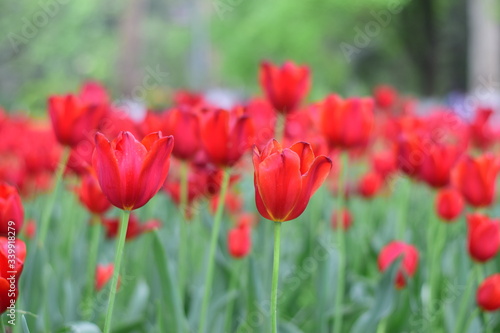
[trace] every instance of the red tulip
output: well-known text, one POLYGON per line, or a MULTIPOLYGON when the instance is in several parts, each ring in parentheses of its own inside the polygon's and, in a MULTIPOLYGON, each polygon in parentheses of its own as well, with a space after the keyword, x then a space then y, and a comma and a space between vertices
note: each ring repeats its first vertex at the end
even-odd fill
POLYGON ((36 234, 37 226, 34 220, 28 220, 24 226, 24 230, 23 231, 27 239, 32 239, 34 238, 36 234))
POLYGON ((481 149, 485 149, 492 145, 495 139, 496 135, 490 124, 490 118, 494 111, 490 108, 477 108, 475 115, 475 117, 470 125, 469 130, 470 136, 472 140, 473 145, 481 149))
POLYGON ((15 304, 18 294, 18 281, 22 272, 26 253, 26 247, 23 241, 16 239, 15 243, 11 243, 6 237, 0 237, 0 314, 6 311, 10 307, 15 309, 15 304))
POLYGON ((386 150, 388 151, 383 151, 373 154, 371 161, 372 168, 380 175, 385 179, 387 177, 391 174, 397 171, 397 164, 396 155, 393 150, 386 150))
POLYGON ((102 214, 108 210, 111 206, 111 204, 104 194, 103 194, 98 181, 95 174, 93 170, 85 174, 81 180, 81 184, 79 188, 77 188, 77 193, 80 201, 91 213, 98 214, 102 214))
MULTIPOLYGON (((132 240, 144 233, 152 231, 161 228, 161 223, 157 220, 151 220, 141 223, 135 214, 130 214, 129 224, 126 233, 126 240, 132 240)), ((118 235, 120 219, 116 218, 106 218, 102 217, 101 220, 102 225, 106 228, 106 237, 109 239, 115 238, 118 235)))
POLYGON ((485 262, 496 256, 500 248, 500 221, 489 219, 486 215, 477 214, 470 214, 467 216, 468 230, 468 251, 473 260, 480 262, 485 262))
MULTIPOLYGON (((353 222, 352 216, 348 210, 343 208, 342 213, 342 224, 341 226, 342 230, 349 230, 352 225, 352 220, 353 222)), ((332 228, 335 230, 339 228, 338 216, 338 212, 334 211, 332 214, 331 219, 332 228)))
POLYGON ((500 165, 497 158, 489 154, 485 154, 477 158, 473 158, 468 156, 459 161, 454 170, 453 180, 456 187, 462 194, 468 203, 476 207, 488 206, 492 204, 495 194, 495 185, 497 176, 500 169, 500 165))
POLYGON ((397 144, 397 164, 399 169, 406 174, 411 177, 416 177, 420 175, 420 169, 421 169, 424 157, 428 152, 424 150, 423 140, 419 134, 415 131, 410 130, 401 134, 398 138, 397 144))
POLYGON ((406 284, 406 277, 410 277, 414 275, 418 267, 419 253, 417 249, 413 246, 400 241, 392 241, 381 250, 378 259, 378 266, 380 271, 382 272, 389 268, 394 261, 401 257, 402 257, 401 266, 397 273, 395 284, 398 289, 403 288, 406 284))
POLYGON ((105 104, 109 103, 109 98, 108 94, 106 90, 99 82, 91 81, 87 81, 81 88, 79 96, 86 103, 93 105, 105 104))
POLYGON ((174 94, 173 98, 175 106, 186 106, 191 107, 203 105, 204 101, 203 95, 200 94, 195 92, 184 90, 177 90, 174 94))
MULTIPOLYGON (((243 207, 243 199, 237 194, 232 191, 228 191, 226 195, 224 208, 231 214, 235 214, 240 213, 243 207)), ((219 199, 219 195, 214 195, 216 196, 213 196, 210 202, 210 209, 213 215, 215 213, 217 209, 219 199)))
POLYGON ((253 154, 255 197, 258 210, 263 217, 270 220, 280 222, 288 221, 297 218, 306 208, 311 197, 322 184, 331 170, 332 164, 331 160, 324 156, 315 157, 309 143, 299 142, 288 148, 282 149, 281 145, 275 140, 271 140, 261 152, 255 146, 253 154))
POLYGON ((113 276, 114 270, 114 266, 111 262, 111 264, 105 265, 97 265, 95 275, 95 287, 96 291, 99 291, 104 288, 105 285, 110 281, 113 276))
POLYGON ((267 62, 261 63, 259 75, 260 84, 267 98, 277 112, 284 113, 289 113, 294 111, 300 104, 307 94, 310 88, 310 72, 308 66, 298 66, 292 62, 288 61, 283 64, 281 68, 267 62))
POLYGON ((367 198, 371 198, 375 196, 379 191, 383 185, 383 180, 381 176, 376 172, 372 171, 364 175, 360 180, 358 186, 358 191, 363 197, 367 198))
POLYGON ((423 156, 421 167, 419 168, 420 174, 420 178, 432 187, 437 188, 443 187, 449 185, 450 181, 451 170, 456 163, 460 155, 460 148, 456 146, 446 145, 433 145, 423 156))
POLYGON ((73 147, 88 137, 93 135, 93 131, 97 129, 100 122, 108 110, 106 105, 99 105, 89 104, 83 101, 80 97, 72 95, 64 96, 51 96, 48 102, 49 114, 51 119, 54 132, 58 140, 61 144, 73 147))
POLYGON ((234 113, 219 109, 220 110, 209 111, 201 128, 201 138, 203 146, 209 160, 216 165, 222 167, 229 167, 234 165, 250 147, 253 141, 254 129, 251 119, 244 115, 238 116, 234 113))
POLYGON ((493 274, 485 279, 478 288, 476 298, 477 303, 480 308, 484 311, 496 311, 500 309, 500 274, 493 274))
POLYGON ((446 222, 451 222, 455 220, 462 213, 464 206, 464 201, 462 195, 456 190, 452 188, 447 189, 442 189, 438 191, 435 202, 437 214, 440 218, 446 222))
POLYGON ((164 129, 165 133, 174 137, 176 144, 175 143, 172 154, 176 157, 185 160, 193 159, 200 147, 200 121, 197 113, 186 110, 174 109, 166 113, 164 129))
POLYGON ((148 134, 141 142, 137 141, 130 132, 121 132, 111 143, 100 133, 96 133, 96 147, 93 158, 93 165, 98 177, 99 183, 104 194, 113 205, 124 210, 131 210, 139 208, 146 204, 159 190, 167 177, 174 140, 172 136, 164 137, 160 132, 148 134))
POLYGON ((374 90, 374 98, 376 103, 379 107, 384 109, 389 108, 394 105, 395 102, 397 98, 397 94, 396 90, 392 87, 387 85, 379 85, 381 86, 377 86, 374 90))
POLYGON ((366 98, 350 98, 343 100, 338 95, 330 95, 324 101, 320 111, 321 117, 321 131, 327 140, 330 147, 337 147, 345 149, 357 148, 366 146, 371 136, 374 127, 373 100, 366 98))
POLYGON ((18 232, 21 230, 24 220, 24 211, 20 196, 17 190, 13 187, 4 182, 0 182, 0 236, 7 236, 11 232, 18 232))
POLYGON ((248 220, 244 219, 239 221, 237 226, 229 230, 227 239, 228 245, 228 253, 235 258, 242 258, 246 256, 250 252, 251 248, 251 229, 250 224, 246 222, 248 220))

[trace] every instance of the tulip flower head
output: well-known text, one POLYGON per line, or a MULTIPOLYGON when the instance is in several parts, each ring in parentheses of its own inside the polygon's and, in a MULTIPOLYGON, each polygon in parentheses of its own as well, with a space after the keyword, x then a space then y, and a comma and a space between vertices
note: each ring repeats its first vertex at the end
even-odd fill
POLYGON ((484 311, 490 311, 488 312, 496 311, 500 309, 500 274, 495 274, 488 277, 482 282, 478 288, 476 296, 476 300, 479 307, 484 311))
POLYGON ((328 157, 322 156, 315 157, 311 146, 304 142, 299 142, 284 150, 276 140, 271 140, 261 152, 254 146, 253 154, 255 196, 256 203, 259 213, 265 218, 277 222, 282 222, 292 220, 300 216, 305 209, 311 197, 322 184, 331 170, 332 162, 328 157))
POLYGON ((343 209, 341 213, 342 219, 342 223, 340 226, 338 221, 339 216, 338 212, 334 211, 332 214, 331 218, 331 222, 332 228, 336 230, 340 227, 341 227, 342 230, 346 230, 347 231, 352 225, 353 219, 351 214, 347 209, 343 209))
POLYGON ((80 201, 91 213, 98 214, 102 214, 108 210, 111 206, 111 204, 106 197, 102 192, 94 171, 93 170, 86 173, 82 178, 80 187, 76 189, 80 201))
POLYGON ((106 284, 110 281, 113 275, 114 271, 114 266, 111 262, 111 264, 103 265, 97 265, 95 275, 95 287, 96 291, 99 291, 104 288, 106 284))
POLYGON ((173 149, 173 155, 179 159, 188 160, 193 159, 195 155, 198 151, 201 145, 200 138, 200 124, 199 115, 194 112, 188 110, 174 109, 167 112, 165 116, 164 129, 166 134, 173 135, 176 143, 173 149))
POLYGON ((246 256, 250 252, 252 244, 251 239, 251 226, 248 219, 244 216, 238 221, 238 225, 230 230, 229 230, 227 238, 228 247, 228 251, 232 257, 237 258, 242 258, 246 256))
POLYGON ((120 134, 110 143, 102 133, 96 133, 96 146, 93 157, 93 164, 103 193, 114 206, 124 210, 132 210, 142 207, 155 195, 164 183, 168 173, 171 153, 173 148, 174 140, 172 136, 162 136, 160 132, 152 133, 146 136, 141 142, 137 141, 130 132, 120 132, 120 134))
POLYGON ((17 238, 14 245, 15 259, 12 259, 12 243, 5 237, 0 237, 0 314, 6 311, 8 307, 14 303, 18 295, 18 281, 22 272, 25 258, 26 256, 26 246, 24 242, 18 239, 17 238), (16 272, 13 276, 12 272, 16 272))
POLYGON ((8 236, 8 231, 17 230, 17 231, 21 230, 24 218, 24 211, 20 196, 18 192, 15 187, 11 186, 4 182, 0 182, 0 235, 8 236))
POLYGON ((468 251, 473 260, 483 263, 495 257, 500 248, 500 221, 489 219, 487 216, 475 213, 467 215, 468 233, 468 251))
POLYGON ((401 267, 398 270, 395 282, 396 288, 401 289, 406 285, 406 277, 410 277, 414 275, 418 267, 419 255, 418 250, 413 246, 400 241, 393 241, 384 247, 381 251, 378 258, 378 266, 380 271, 382 272, 389 268, 394 261, 401 257, 402 257, 401 267))
POLYGON ((455 221, 458 216, 462 213, 464 206, 464 201, 462 195, 456 190, 452 188, 447 189, 443 189, 438 191, 436 198, 436 202, 435 202, 437 214, 443 221, 447 222, 451 222, 455 221))

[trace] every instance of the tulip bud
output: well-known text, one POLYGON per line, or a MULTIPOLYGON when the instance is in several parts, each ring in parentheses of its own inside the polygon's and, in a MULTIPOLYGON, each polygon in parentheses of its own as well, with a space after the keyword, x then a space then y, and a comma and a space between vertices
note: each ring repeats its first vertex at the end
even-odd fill
POLYGON ((495 257, 499 250, 500 246, 500 225, 498 220, 489 219, 486 215, 477 214, 470 214, 467 216, 468 230, 468 251, 473 260, 483 263, 495 257))
POLYGON ((246 223, 246 218, 238 223, 238 226, 230 230, 229 231, 227 240, 228 244, 228 253, 235 258, 242 258, 246 256, 250 252, 251 248, 251 228, 249 223, 246 223))
POLYGON ((452 188, 440 190, 437 194, 435 203, 436 207, 437 214, 440 218, 446 222, 452 222, 462 213, 464 206, 464 202, 463 198, 459 192, 452 188))
POLYGON ((480 308, 484 311, 496 311, 500 309, 500 274, 495 274, 488 277, 482 282, 478 288, 476 298, 477 303, 480 308))
MULTIPOLYGON (((342 213, 342 224, 341 226, 342 230, 349 230, 352 225, 352 221, 353 221, 352 217, 350 213, 347 209, 343 209, 341 215, 342 213)), ((332 228, 335 230, 339 228, 338 215, 339 215, 337 211, 332 212, 331 220, 332 228)))
POLYGON ((15 187, 11 186, 4 182, 0 182, 0 236, 7 236, 10 231, 20 232, 24 221, 24 211, 20 196, 18 192, 15 187))
POLYGON ((378 173, 374 172, 369 172, 362 177, 359 182, 358 187, 358 192, 365 198, 371 198, 376 195, 383 185, 383 179, 378 173))
POLYGON ((389 268, 394 261, 401 257, 402 257, 401 266, 398 270, 395 282, 396 288, 401 289, 406 285, 406 278, 414 275, 418 267, 419 253, 417 249, 413 246, 400 241, 393 241, 384 247, 381 251, 378 258, 378 266, 380 271, 382 272, 389 268))

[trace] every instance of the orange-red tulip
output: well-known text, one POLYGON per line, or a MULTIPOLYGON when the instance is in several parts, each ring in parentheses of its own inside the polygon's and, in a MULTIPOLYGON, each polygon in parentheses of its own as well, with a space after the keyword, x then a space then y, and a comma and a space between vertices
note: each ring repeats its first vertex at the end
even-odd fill
POLYGON ((146 136, 141 142, 137 141, 130 132, 122 132, 110 143, 102 133, 96 133, 96 147, 93 158, 93 165, 98 177, 99 183, 104 194, 113 205, 124 210, 131 210, 139 208, 146 204, 158 191, 164 183, 168 173, 170 161, 170 155, 172 151, 174 140, 172 136, 162 136, 160 132, 152 133, 146 136))
POLYGON ((331 148, 336 147, 346 149, 363 147, 367 145, 371 136, 374 126, 373 100, 369 98, 360 98, 354 97, 343 100, 338 95, 331 95, 326 98, 321 107, 321 130, 331 148))
POLYGON ((268 62, 261 63, 259 75, 260 84, 268 100, 273 106, 276 111, 282 113, 288 113, 292 112, 296 109, 307 94, 310 88, 310 72, 308 66, 299 66, 287 60, 280 68, 268 62))
POLYGON ((263 217, 272 221, 283 222, 297 218, 306 208, 311 197, 322 184, 331 170, 332 164, 331 160, 324 156, 315 157, 311 147, 308 143, 299 142, 284 150, 276 140, 271 140, 261 152, 255 146, 253 154, 255 197, 258 210, 263 217))
POLYGON ((447 189, 441 189, 437 194, 435 203, 436 207, 437 214, 443 221, 447 222, 451 222, 455 220, 459 217, 463 210, 464 206, 464 201, 462 195, 456 190, 452 188, 447 189))
POLYGON ((467 237, 468 241, 468 251, 470 256, 476 261, 481 262, 485 262, 495 257, 500 248, 500 221, 498 220, 489 219, 487 216, 475 213, 467 215, 468 233, 467 237))
POLYGON ((17 232, 21 230, 24 219, 24 211, 20 196, 18 192, 15 187, 11 186, 4 182, 0 182, 0 235, 7 236, 9 231, 13 232, 17 232))
POLYGON ((476 298, 477 303, 480 308, 485 311, 496 311, 500 309, 500 274, 493 274, 485 279, 479 286, 477 291, 476 298))
POLYGON ((401 266, 397 273, 395 284, 397 288, 403 288, 406 284, 406 277, 410 277, 414 275, 418 267, 419 253, 417 249, 413 246, 400 241, 393 241, 386 245, 381 251, 378 258, 378 266, 380 271, 384 271, 389 268, 392 263, 400 257, 402 257, 401 266))
POLYGON ((485 154, 477 158, 466 156, 458 162, 453 172, 453 181, 456 188, 459 189, 466 201, 471 205, 477 207, 489 206, 493 202, 495 194, 496 179, 499 171, 500 171, 500 164, 497 158, 490 154, 485 154))

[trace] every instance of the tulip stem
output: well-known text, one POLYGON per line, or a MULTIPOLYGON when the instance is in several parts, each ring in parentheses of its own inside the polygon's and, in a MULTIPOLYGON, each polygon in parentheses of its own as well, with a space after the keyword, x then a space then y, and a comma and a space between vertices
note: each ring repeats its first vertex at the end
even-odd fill
POLYGON ((340 165, 338 187, 337 210, 337 220, 339 223, 340 227, 335 230, 336 235, 338 260, 337 280, 336 289, 333 328, 332 333, 342 333, 342 327, 343 318, 342 313, 342 308, 345 286, 345 254, 346 250, 345 237, 345 231, 343 227, 344 190, 348 164, 348 156, 347 152, 342 152, 340 158, 340 165))
POLYGON ((91 219, 90 228, 91 230, 89 249, 87 273, 87 284, 86 288, 85 295, 82 306, 84 319, 89 320, 92 316, 92 298, 94 294, 95 277, 97 257, 98 257, 99 240, 100 230, 101 227, 98 223, 98 215, 93 215, 91 219))
POLYGON ((282 222, 274 222, 274 247, 273 270, 272 281, 271 304, 271 311, 272 329, 272 333, 277 333, 277 297, 278 287, 279 273, 280 251, 281 226, 282 222))
POLYGON ((55 183, 51 194, 50 194, 41 217, 40 224, 40 232, 38 240, 38 245, 41 249, 44 245, 45 241, 49 229, 50 219, 55 203, 56 198, 65 169, 70 153, 70 147, 64 147, 61 156, 55 176, 55 183))
POLYGON ((477 272, 474 268, 469 274, 467 281, 466 289, 465 289, 460 306, 456 324, 455 329, 455 333, 466 332, 469 325, 464 325, 466 314, 472 292, 474 289, 474 283, 476 279, 477 272))
POLYGON ((278 113, 277 113, 276 119, 275 132, 275 138, 279 143, 283 144, 284 136, 285 138, 286 117, 284 114, 278 113))
POLYGON ((185 281, 186 271, 185 273, 186 265, 186 244, 188 240, 186 238, 187 209, 188 201, 188 179, 189 167, 188 162, 182 161, 180 168, 180 209, 182 217, 180 224, 180 232, 178 254, 178 270, 179 288, 181 296, 181 299, 184 299, 185 281))
MULTIPOLYGON (((234 291, 237 293, 239 293, 240 288, 238 287, 240 274, 243 262, 245 258, 240 259, 242 260, 234 260, 233 268, 230 272, 230 276, 229 289, 230 292, 234 291)), ((228 302, 227 307, 226 313, 225 332, 232 332, 233 314, 234 305, 237 299, 233 299, 228 302)))
POLYGON ((109 333, 111 328, 112 317, 114 304, 116 296, 119 277, 124 248, 128 226, 130 214, 131 212, 127 210, 123 210, 119 228, 119 236, 115 255, 114 264, 114 269, 110 291, 107 313, 106 314, 105 324, 103 333, 109 333))
POLYGON ((208 257, 207 269, 204 287, 204 294, 203 298, 198 331, 200 333, 204 333, 209 300, 211 292, 213 281, 215 258, 217 243, 221 225, 224 206, 227 190, 229 183, 230 175, 229 168, 224 168, 223 175, 218 203, 211 234, 210 245, 208 257))

